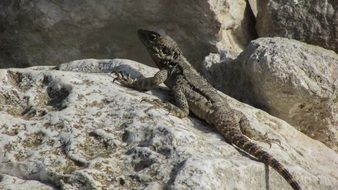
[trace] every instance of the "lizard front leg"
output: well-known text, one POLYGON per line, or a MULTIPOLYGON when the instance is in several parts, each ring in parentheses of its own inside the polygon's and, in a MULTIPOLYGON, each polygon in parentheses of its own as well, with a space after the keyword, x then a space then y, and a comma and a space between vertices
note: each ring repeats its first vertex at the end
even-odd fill
POLYGON ((114 72, 117 76, 114 80, 115 81, 116 80, 122 84, 122 85, 141 91, 146 91, 150 90, 164 82, 168 77, 168 70, 164 69, 163 69, 159 71, 152 77, 140 79, 132 79, 128 76, 123 75, 122 73, 114 72))
MULTIPOLYGON (((122 84, 122 85, 141 91, 146 91, 152 89, 167 80, 169 72, 165 69, 163 69, 159 71, 152 77, 141 79, 131 79, 129 76, 127 77, 121 73, 114 73, 118 76, 113 80, 116 80, 122 84)), ((157 100, 150 101, 146 99, 141 100, 146 101, 155 105, 155 107, 159 107, 159 106, 163 107, 168 110, 171 114, 181 118, 187 117, 189 113, 189 107, 188 102, 183 91, 179 85, 178 85, 172 89, 174 96, 176 105, 170 104, 172 103, 166 102, 164 103, 157 100)))
POLYGON ((169 112, 170 113, 180 118, 183 118, 188 116, 189 114, 189 107, 187 99, 182 88, 178 85, 172 89, 174 96, 175 101, 175 105, 170 103, 165 103, 165 107, 169 112))
POLYGON ((178 87, 176 87, 172 89, 172 91, 174 96, 175 104, 173 104, 169 102, 161 102, 161 101, 157 99, 153 100, 149 100, 145 98, 143 99, 142 100, 150 103, 154 105, 154 106, 150 108, 150 109, 162 107, 166 109, 169 113, 177 117, 182 118, 187 117, 189 114, 189 107, 187 99, 183 91, 183 90, 178 87))

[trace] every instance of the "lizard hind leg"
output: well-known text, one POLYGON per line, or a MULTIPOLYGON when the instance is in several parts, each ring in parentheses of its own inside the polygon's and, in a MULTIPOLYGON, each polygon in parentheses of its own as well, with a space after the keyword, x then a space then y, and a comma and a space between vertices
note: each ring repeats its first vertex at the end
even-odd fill
POLYGON ((280 145, 281 145, 281 141, 278 139, 272 139, 268 137, 268 133, 263 134, 260 132, 252 128, 250 123, 248 119, 243 113, 239 112, 240 118, 239 125, 240 123, 240 129, 242 133, 251 139, 257 141, 263 142, 269 144, 270 147, 270 149, 273 143, 277 143, 280 145))

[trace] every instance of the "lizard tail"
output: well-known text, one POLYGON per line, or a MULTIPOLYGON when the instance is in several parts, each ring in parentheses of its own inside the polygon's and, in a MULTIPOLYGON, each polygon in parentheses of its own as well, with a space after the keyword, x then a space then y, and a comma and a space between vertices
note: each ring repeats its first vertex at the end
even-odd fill
POLYGON ((279 161, 272 157, 269 153, 265 151, 260 147, 254 143, 240 132, 240 131, 234 130, 226 135, 226 136, 230 137, 231 143, 235 145, 241 149, 257 158, 262 161, 262 162, 267 164, 273 168, 291 185, 294 190, 301 190, 301 188, 297 181, 295 179, 290 173, 279 161))

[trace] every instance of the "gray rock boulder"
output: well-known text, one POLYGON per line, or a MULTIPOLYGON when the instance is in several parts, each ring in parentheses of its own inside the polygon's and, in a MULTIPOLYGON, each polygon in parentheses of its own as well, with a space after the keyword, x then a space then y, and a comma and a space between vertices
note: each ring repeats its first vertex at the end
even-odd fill
POLYGON ((18 178, 13 176, 5 175, 0 174, 0 189, 5 190, 25 190, 29 189, 40 190, 58 190, 45 184, 35 180, 27 180, 18 178))
POLYGON ((246 46, 253 37, 254 26, 250 21, 246 0, 239 0, 203 1, 195 2, 176 0, 165 1, 161 0, 150 0, 146 1, 122 0, 103 1, 91 0, 84 1, 76 0, 61 2, 45 0, 36 0, 28 1, 12 0, 12 1, 0 1, 0 67, 22 67, 32 65, 54 65, 82 58, 100 58, 121 57, 136 60, 149 65, 153 64, 145 50, 137 38, 136 32, 138 28, 151 28, 164 31, 171 35, 179 44, 198 69, 204 57, 211 51, 216 52, 220 49, 226 48, 238 53, 246 46))
POLYGON ((262 38, 251 42, 236 60, 222 61, 219 55, 210 55, 207 60, 205 73, 211 81, 215 84, 217 88, 234 97, 255 106, 263 109, 273 115, 283 119, 291 124, 298 129, 311 137, 320 141, 338 152, 338 55, 332 51, 327 50, 319 47, 288 39, 287 38, 262 38))
POLYGON ((294 0, 290 1, 278 0, 263 0, 265 1, 250 0, 250 4, 256 14, 256 28, 257 32, 260 37, 273 37, 277 36, 295 39, 308 43, 320 46, 338 52, 338 4, 336 0, 294 0))
MULTIPOLYGON (((25 181, 36 180, 46 185, 46 189, 57 187, 63 189, 144 189, 155 190, 167 188, 172 189, 261 189, 269 186, 273 189, 290 189, 289 185, 273 169, 268 169, 261 163, 246 156, 224 141, 218 133, 193 116, 183 119, 168 115, 167 111, 160 108, 156 109, 146 102, 141 102, 142 98, 169 100, 168 92, 164 87, 145 93, 141 93, 121 86, 113 82, 113 77, 105 73, 113 69, 130 72, 134 76, 149 76, 154 74, 157 70, 132 61, 116 60, 82 60, 60 65, 57 71, 51 67, 38 67, 23 69, 0 69, 0 164, 0 188, 6 181, 4 176, 11 176, 25 181)), ((338 154, 323 144, 304 135, 285 122, 264 112, 225 96, 233 108, 242 111, 250 120, 253 130, 260 133, 268 133, 269 137, 281 140, 281 144, 273 144, 271 149, 267 144, 257 142, 284 164, 296 178, 304 189, 333 189, 338 186, 338 154)))

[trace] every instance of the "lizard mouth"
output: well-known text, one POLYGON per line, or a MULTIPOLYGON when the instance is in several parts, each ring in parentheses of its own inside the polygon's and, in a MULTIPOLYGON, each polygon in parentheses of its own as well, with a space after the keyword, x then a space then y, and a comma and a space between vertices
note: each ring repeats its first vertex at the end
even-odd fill
POLYGON ((145 37, 144 36, 145 34, 145 30, 141 29, 138 29, 137 32, 139 38, 145 37))
POLYGON ((156 33, 157 32, 142 29, 138 29, 137 34, 138 32, 138 36, 141 41, 146 47, 150 48, 157 44, 160 39, 160 34, 156 33))
POLYGON ((153 55, 154 52, 158 52, 157 45, 157 41, 159 34, 155 32, 142 29, 137 30, 138 36, 143 45, 145 46, 150 54, 153 55))
POLYGON ((140 35, 143 36, 146 34, 147 30, 142 29, 138 29, 137 32, 140 37, 140 35))
POLYGON ((146 45, 147 45, 146 42, 147 38, 148 40, 149 31, 141 29, 138 29, 137 31, 138 37, 143 44, 146 45))

